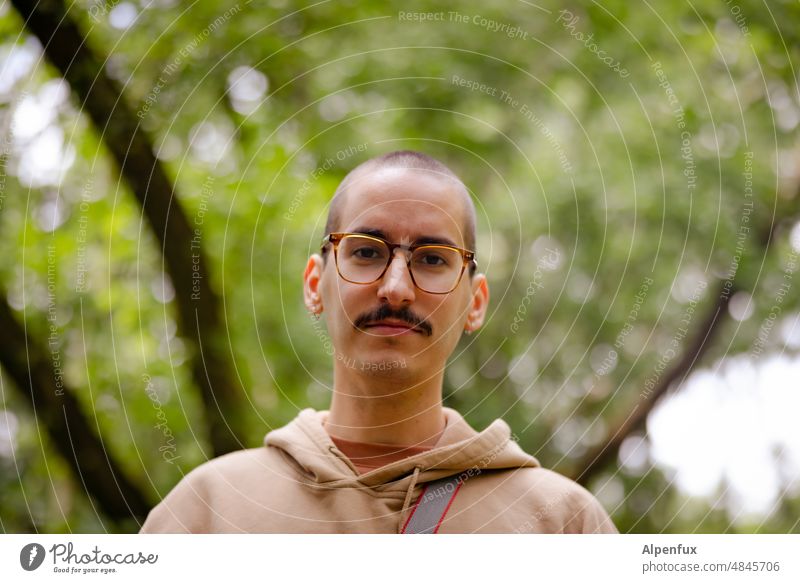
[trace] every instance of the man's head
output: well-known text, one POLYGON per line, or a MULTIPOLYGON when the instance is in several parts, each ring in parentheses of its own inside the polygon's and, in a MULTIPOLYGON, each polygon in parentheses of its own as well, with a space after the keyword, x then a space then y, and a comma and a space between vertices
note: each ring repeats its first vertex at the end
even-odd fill
MULTIPOLYGON (((325 235, 338 231, 341 224, 341 214, 349 187, 361 177, 369 173, 388 168, 416 170, 423 172, 427 172, 429 176, 438 177, 451 183, 459 195, 459 204, 464 205, 465 219, 462 232, 465 247, 474 252, 476 243, 476 214, 474 205, 469 195, 466 187, 456 174, 441 162, 423 153, 407 150, 401 150, 388 153, 368 160, 358 166, 346 175, 338 187, 330 204, 327 222, 325 228, 325 235)), ((471 270, 474 274, 474 263, 471 270)))
MULTIPOLYGON (((488 302, 488 288, 485 276, 475 271, 473 262, 468 263, 453 290, 444 294, 430 293, 415 285, 412 273, 420 286, 425 287, 421 276, 426 265, 412 262, 410 272, 406 248, 395 249, 382 276, 370 283, 351 283, 339 275, 333 244, 327 244, 320 255, 312 255, 303 276, 306 307, 313 313, 326 312, 328 329, 340 361, 359 363, 377 371, 390 371, 394 375, 438 374, 455 347, 462 332, 476 330, 482 324, 488 302)), ((454 173, 440 162, 419 152, 400 151, 374 158, 358 166, 345 177, 336 192, 330 206, 325 233, 360 233, 373 236, 392 244, 407 246, 433 243, 475 251, 475 209, 466 188, 454 173)), ((426 255, 422 261, 433 263, 443 261, 426 255)), ((343 259, 341 246, 338 251, 339 269, 343 259)), ((461 261, 463 255, 449 254, 461 261)))

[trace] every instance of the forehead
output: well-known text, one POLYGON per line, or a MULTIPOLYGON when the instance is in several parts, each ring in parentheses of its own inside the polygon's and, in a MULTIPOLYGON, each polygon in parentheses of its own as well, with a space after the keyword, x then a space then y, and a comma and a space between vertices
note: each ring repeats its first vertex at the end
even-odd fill
POLYGON ((348 187, 339 219, 339 226, 343 232, 352 232, 362 230, 380 230, 393 241, 404 239, 435 238, 446 239, 458 246, 464 246, 465 205, 464 198, 465 194, 457 182, 451 178, 424 170, 400 168, 384 168, 368 172, 355 178, 348 187))

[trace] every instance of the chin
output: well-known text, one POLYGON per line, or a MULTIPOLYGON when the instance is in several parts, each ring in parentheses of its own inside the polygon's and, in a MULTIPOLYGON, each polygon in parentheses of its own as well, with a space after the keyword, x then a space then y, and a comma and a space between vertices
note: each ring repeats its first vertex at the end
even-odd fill
POLYGON ((378 376, 405 376, 409 371, 409 363, 407 358, 399 354, 397 357, 392 357, 377 359, 364 360, 359 363, 361 372, 378 376))
POLYGON ((366 372, 389 372, 408 371, 415 356, 420 354, 419 346, 412 346, 405 341, 388 338, 364 338, 356 345, 351 345, 356 369, 366 372))

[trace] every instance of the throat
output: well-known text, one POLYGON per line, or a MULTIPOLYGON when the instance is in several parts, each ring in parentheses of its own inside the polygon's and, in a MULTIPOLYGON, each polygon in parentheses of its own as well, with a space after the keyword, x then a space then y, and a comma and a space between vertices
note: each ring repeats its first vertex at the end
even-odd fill
POLYGON ((332 437, 350 442, 391 447, 401 449, 412 447, 433 447, 438 441, 446 426, 446 418, 440 401, 423 409, 403 410, 382 406, 383 397, 372 399, 348 399, 334 392, 330 410, 324 422, 325 431, 332 437))
POLYGON ((350 441, 330 435, 331 439, 336 446, 356 467, 360 473, 365 473, 418 454, 427 452, 434 448, 436 442, 441 436, 441 432, 435 438, 434 442, 429 445, 389 445, 376 443, 350 441))

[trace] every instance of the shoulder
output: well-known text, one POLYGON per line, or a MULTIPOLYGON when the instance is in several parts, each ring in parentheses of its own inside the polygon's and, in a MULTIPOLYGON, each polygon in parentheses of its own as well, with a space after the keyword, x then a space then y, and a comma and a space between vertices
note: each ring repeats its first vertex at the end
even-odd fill
POLYGON ((140 532, 145 533, 179 533, 206 532, 214 520, 219 500, 232 492, 242 492, 254 487, 280 472, 285 472, 276 458, 278 454, 270 448, 259 447, 230 453, 205 462, 184 476, 180 481, 156 507, 151 510, 140 532))
POLYGON ((207 461, 190 472, 184 479, 190 479, 194 481, 209 483, 218 480, 226 481, 232 479, 253 476, 263 472, 269 472, 275 465, 274 452, 270 448, 260 447, 257 448, 235 451, 207 461))
POLYGON ((521 468, 515 472, 515 476, 525 485, 538 491, 549 498, 574 499, 594 498, 583 486, 559 473, 542 467, 536 467, 534 468, 521 468))
POLYGON ((500 473, 496 478, 505 482, 504 489, 511 495, 517 509, 527 515, 527 520, 519 532, 607 533, 616 533, 617 529, 597 499, 585 488, 576 482, 556 472, 540 467, 525 467, 500 473))
POLYGON ((207 461, 191 471, 184 477, 170 494, 186 491, 190 489, 206 496, 212 496, 216 490, 229 488, 231 484, 236 484, 240 488, 245 488, 253 482, 274 474, 279 470, 279 466, 276 452, 270 448, 260 447, 232 452, 207 461))

